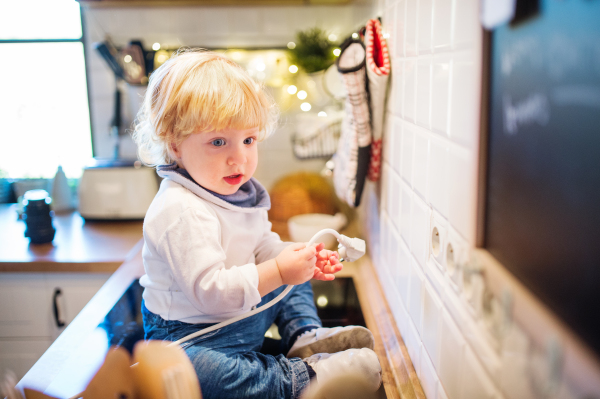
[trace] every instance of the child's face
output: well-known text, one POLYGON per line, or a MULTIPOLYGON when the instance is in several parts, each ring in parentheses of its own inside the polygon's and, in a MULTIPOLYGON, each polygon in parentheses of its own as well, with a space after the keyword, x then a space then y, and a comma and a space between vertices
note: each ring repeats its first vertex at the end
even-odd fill
POLYGON ((177 158, 178 165, 186 170, 196 182, 205 188, 222 195, 227 195, 235 193, 241 185, 248 181, 256 170, 258 158, 257 140, 258 128, 253 128, 242 130, 228 128, 220 131, 212 131, 192 134, 172 150, 177 158))

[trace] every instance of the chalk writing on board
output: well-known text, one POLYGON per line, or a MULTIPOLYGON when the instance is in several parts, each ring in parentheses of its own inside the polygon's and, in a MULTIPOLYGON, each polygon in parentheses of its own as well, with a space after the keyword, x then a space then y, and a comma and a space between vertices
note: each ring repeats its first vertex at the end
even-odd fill
POLYGON ((537 123, 542 126, 546 126, 550 118, 550 105, 547 96, 541 93, 532 93, 523 100, 513 103, 510 95, 505 95, 503 98, 504 132, 509 135, 514 135, 518 132, 519 128, 537 123))

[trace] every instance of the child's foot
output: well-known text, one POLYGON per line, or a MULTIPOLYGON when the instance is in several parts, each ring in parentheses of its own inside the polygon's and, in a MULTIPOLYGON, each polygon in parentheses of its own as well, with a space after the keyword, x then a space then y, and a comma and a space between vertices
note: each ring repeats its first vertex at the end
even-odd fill
POLYGON ((347 326, 345 327, 323 328, 318 328, 307 332, 299 336, 287 354, 287 358, 297 357, 304 358, 319 353, 334 353, 353 348, 363 348, 374 349, 374 338, 371 332, 363 326, 347 326))
POLYGON ((336 353, 318 353, 302 360, 313 369, 316 375, 316 380, 319 385, 325 384, 329 381, 345 375, 353 374, 363 376, 368 386, 373 392, 377 390, 381 384, 381 367, 376 354, 371 349, 363 348, 361 349, 350 349, 336 353))

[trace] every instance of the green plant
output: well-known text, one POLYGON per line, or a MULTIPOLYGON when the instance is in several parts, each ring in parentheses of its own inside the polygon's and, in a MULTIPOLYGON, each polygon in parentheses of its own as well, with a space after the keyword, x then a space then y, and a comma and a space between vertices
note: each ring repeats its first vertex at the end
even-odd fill
POLYGON ((329 40, 325 31, 317 27, 298 32, 296 36, 295 48, 289 50, 289 59, 291 63, 296 65, 307 73, 311 73, 323 70, 327 68, 334 63, 335 59, 333 51, 337 46, 329 40))

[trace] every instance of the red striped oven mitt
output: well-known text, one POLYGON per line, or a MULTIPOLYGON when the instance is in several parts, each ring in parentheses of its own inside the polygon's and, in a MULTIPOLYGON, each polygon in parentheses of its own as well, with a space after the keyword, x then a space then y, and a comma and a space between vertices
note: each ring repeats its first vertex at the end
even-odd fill
POLYGON ((382 151, 382 139, 384 122, 385 106, 390 70, 390 62, 387 44, 383 36, 381 25, 378 19, 370 19, 366 25, 364 39, 366 47, 366 67, 368 82, 370 101, 371 119, 372 135, 370 164, 368 170, 368 178, 372 181, 377 181, 380 176, 382 151))

